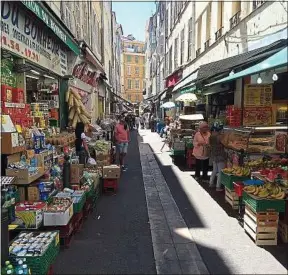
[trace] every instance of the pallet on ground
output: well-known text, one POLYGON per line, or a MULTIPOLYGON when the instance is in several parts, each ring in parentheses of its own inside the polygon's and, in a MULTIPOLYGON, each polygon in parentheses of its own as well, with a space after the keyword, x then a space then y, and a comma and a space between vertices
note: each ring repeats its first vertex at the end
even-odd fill
POLYGON ((278 228, 279 212, 255 212, 247 205, 245 205, 244 224, 244 229, 247 234, 253 239, 256 245, 264 246, 265 245, 277 245, 277 236, 278 228))
POLYGON ((232 209, 233 209, 237 210, 239 207, 239 198, 236 193, 232 190, 231 190, 226 187, 225 188, 225 201, 229 204, 231 205, 232 209))
POLYGON ((279 221, 278 227, 279 235, 280 236, 282 241, 284 242, 282 243, 288 243, 288 224, 286 224, 282 221, 279 221))

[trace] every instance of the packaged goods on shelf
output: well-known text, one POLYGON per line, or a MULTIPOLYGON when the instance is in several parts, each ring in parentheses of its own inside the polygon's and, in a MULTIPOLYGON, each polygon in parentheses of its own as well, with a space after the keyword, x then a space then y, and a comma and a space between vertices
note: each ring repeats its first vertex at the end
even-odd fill
POLYGON ((17 257, 37 257, 43 255, 48 248, 51 243, 54 242, 58 235, 58 232, 26 232, 22 232, 14 239, 10 245, 9 250, 10 256, 17 257))
POLYGON ((19 228, 33 229, 37 229, 38 228, 42 225, 43 219, 43 209, 48 205, 44 202, 37 202, 23 201, 25 202, 18 203, 15 208, 15 210, 16 220, 12 223, 19 225, 19 228))

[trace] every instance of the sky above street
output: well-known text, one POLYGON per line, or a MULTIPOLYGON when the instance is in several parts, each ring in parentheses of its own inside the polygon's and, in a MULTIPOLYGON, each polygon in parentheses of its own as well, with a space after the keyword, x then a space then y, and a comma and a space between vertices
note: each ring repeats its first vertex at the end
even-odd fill
POLYGON ((112 8, 116 13, 116 18, 118 23, 122 24, 123 31, 125 36, 131 34, 138 40, 145 41, 145 29, 147 20, 151 17, 156 7, 154 1, 149 1, 145 2, 139 1, 128 1, 130 2, 112 1, 112 8))

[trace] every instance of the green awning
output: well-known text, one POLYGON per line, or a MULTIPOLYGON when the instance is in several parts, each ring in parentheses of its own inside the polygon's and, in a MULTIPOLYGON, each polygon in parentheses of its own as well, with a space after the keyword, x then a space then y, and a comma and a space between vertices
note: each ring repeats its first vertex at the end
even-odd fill
POLYGON ((193 85, 190 85, 185 87, 180 90, 180 94, 191 93, 196 91, 196 86, 194 82, 193 85))
POLYGON ((244 76, 256 74, 261 72, 277 68, 284 66, 287 66, 288 61, 287 54, 287 47, 274 54, 265 60, 251 67, 219 80, 206 85, 204 86, 210 86, 221 83, 226 82, 227 82, 240 78, 244 77, 244 76))
POLYGON ((80 55, 80 50, 78 44, 65 28, 56 17, 52 15, 52 14, 41 2, 35 1, 20 1, 30 10, 44 23, 51 29, 58 38, 66 44, 68 48, 70 48, 76 55, 80 55))

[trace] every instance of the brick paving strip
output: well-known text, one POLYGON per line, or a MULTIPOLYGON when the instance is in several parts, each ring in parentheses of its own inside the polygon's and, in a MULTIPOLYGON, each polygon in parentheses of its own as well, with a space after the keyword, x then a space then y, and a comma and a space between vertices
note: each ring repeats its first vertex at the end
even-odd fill
POLYGON ((157 274, 209 274, 196 245, 184 220, 170 192, 170 190, 161 172, 150 146, 139 142, 139 148, 147 206, 155 260, 156 264, 157 274))

